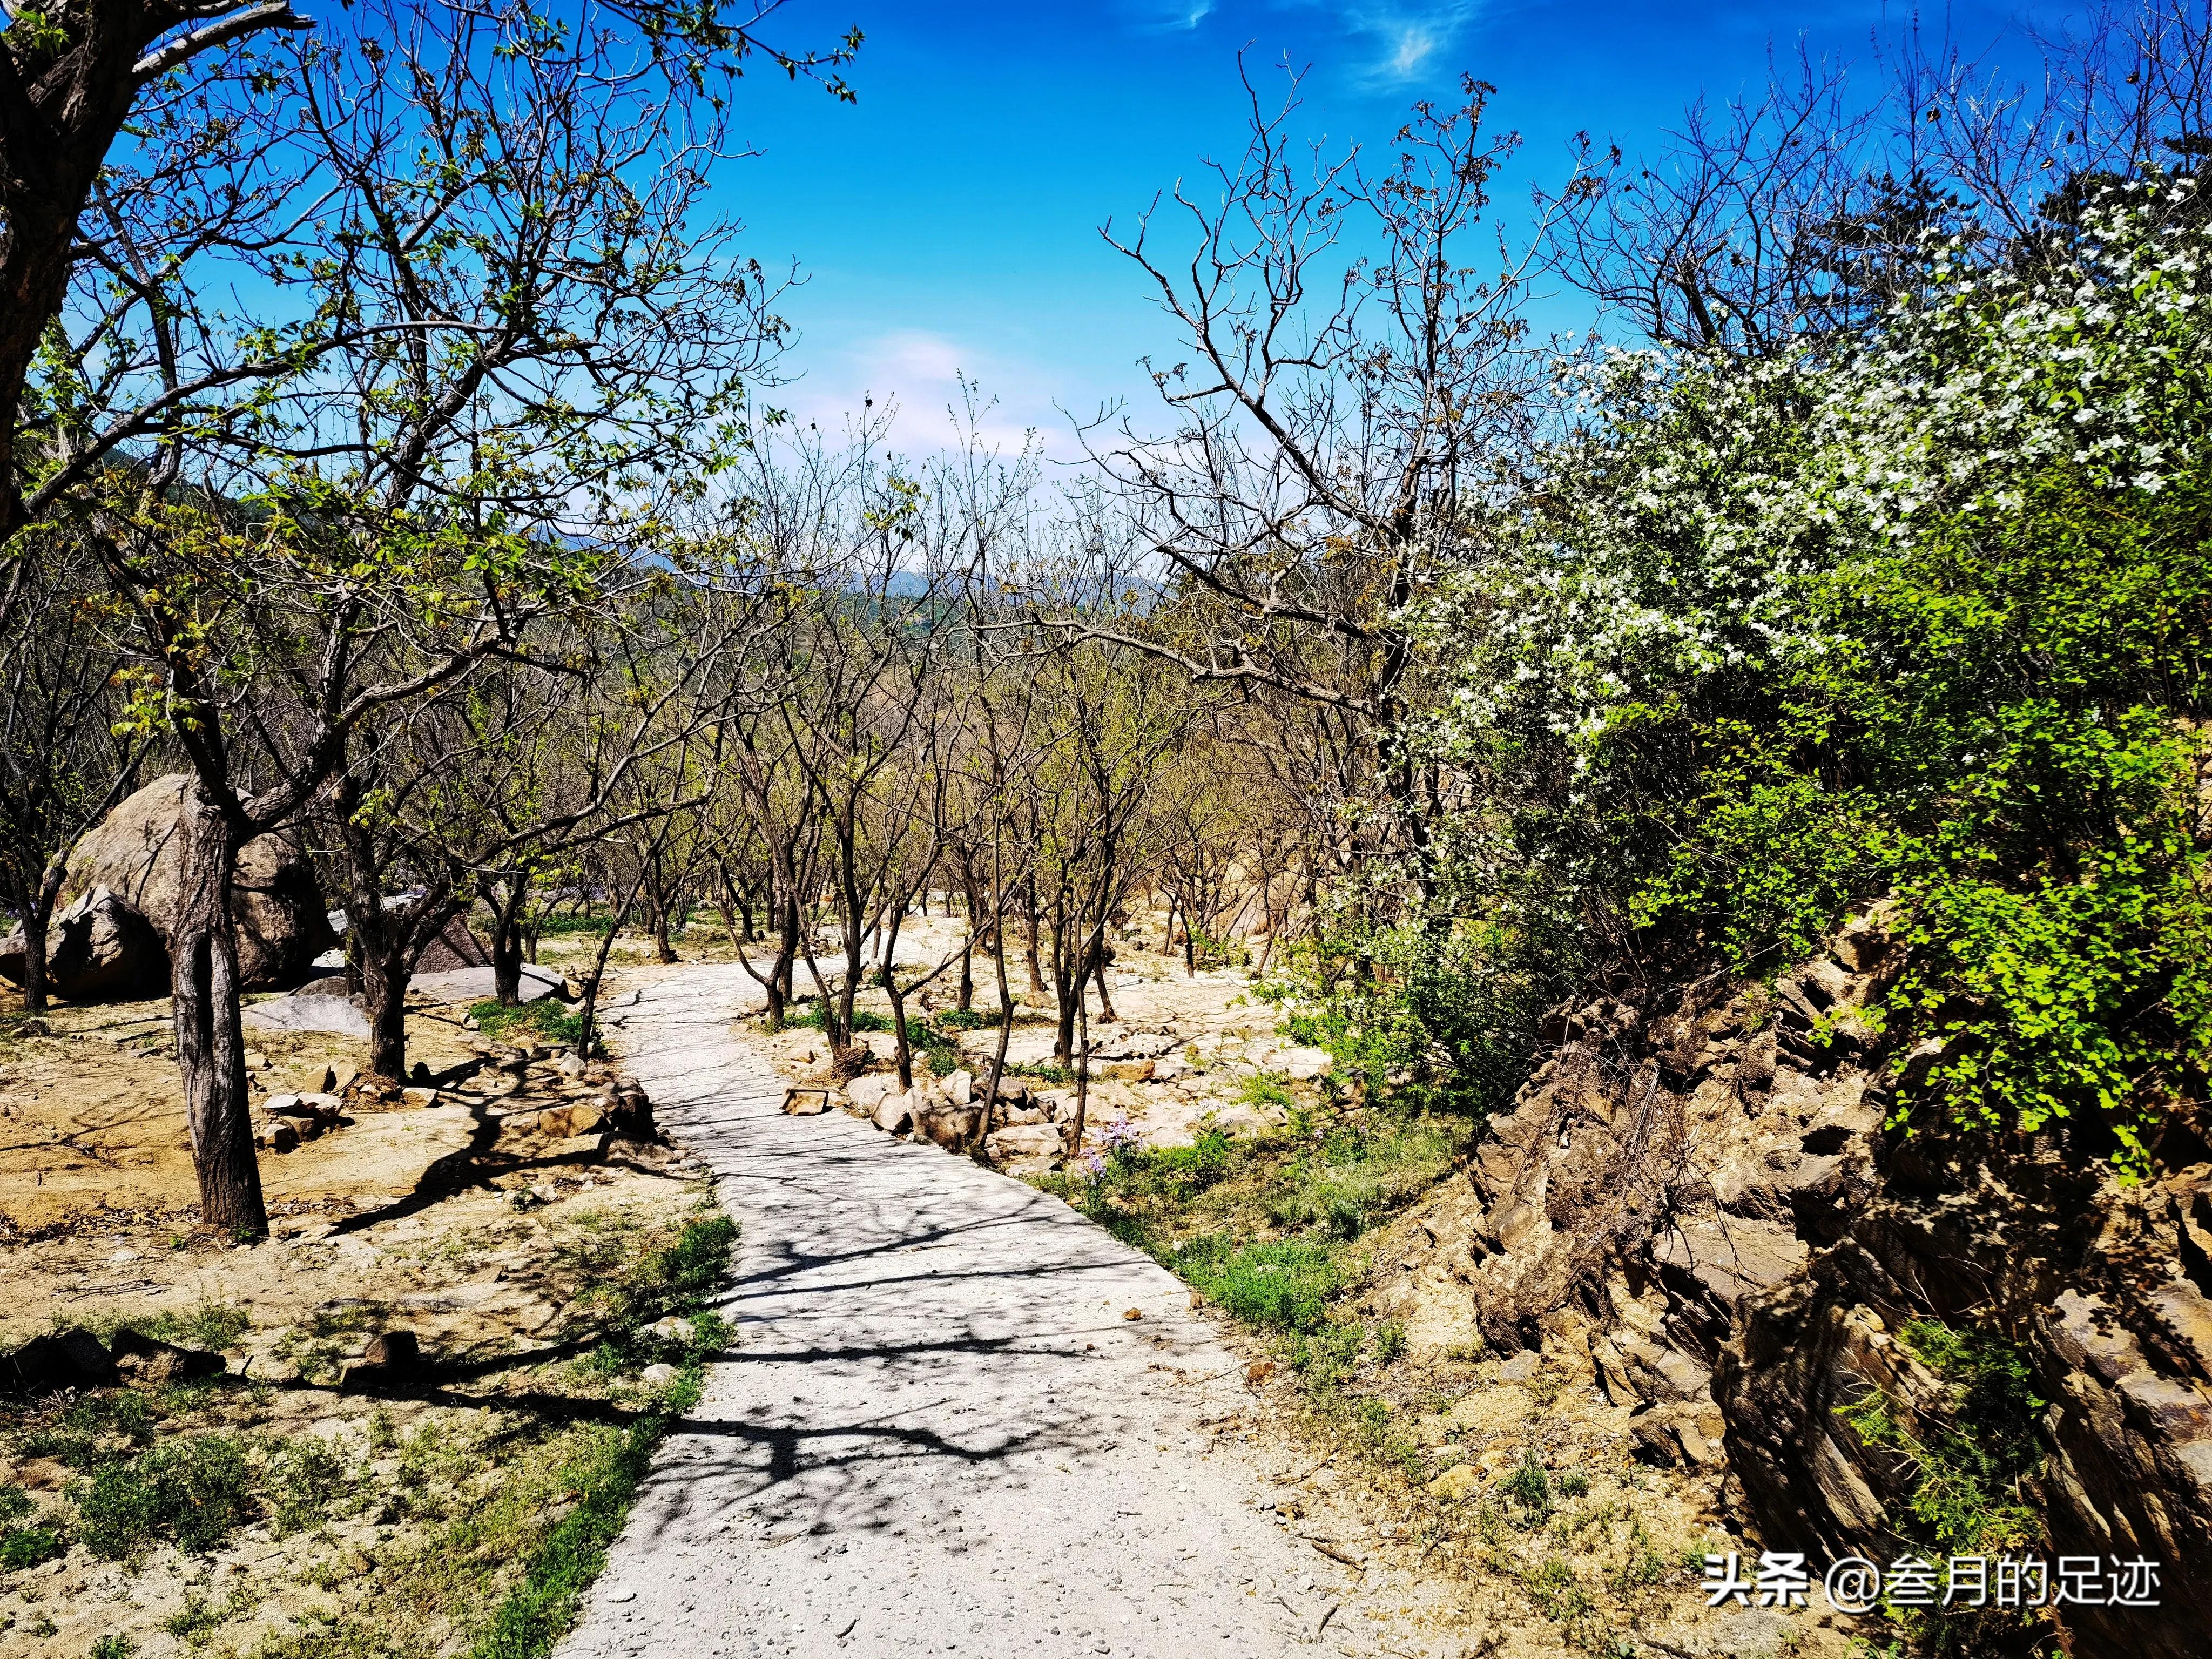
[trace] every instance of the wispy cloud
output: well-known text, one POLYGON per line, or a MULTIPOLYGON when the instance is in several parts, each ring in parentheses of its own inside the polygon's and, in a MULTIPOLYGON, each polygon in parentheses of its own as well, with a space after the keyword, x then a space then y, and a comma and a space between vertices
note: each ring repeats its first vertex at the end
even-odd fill
POLYGON ((1376 83, 1399 83, 1420 79, 1449 67, 1445 57, 1486 9, 1483 0, 1440 0, 1427 5, 1351 6, 1338 14, 1349 31, 1376 49, 1364 68, 1364 78, 1376 83))
POLYGON ((1215 0, 1135 0, 1125 9, 1138 29, 1150 33, 1179 33, 1194 30, 1216 11, 1215 0))

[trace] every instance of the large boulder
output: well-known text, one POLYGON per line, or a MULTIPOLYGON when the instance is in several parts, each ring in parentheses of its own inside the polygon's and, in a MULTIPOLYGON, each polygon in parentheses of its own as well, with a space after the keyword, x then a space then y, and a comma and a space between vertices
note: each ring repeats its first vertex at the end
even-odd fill
MULTIPOLYGON (((325 900, 297 836, 282 831, 248 842, 238 857, 233 910, 242 988, 248 989, 284 988, 309 977, 315 957, 332 943, 325 900)), ((73 896, 104 887, 149 922, 166 945, 171 933, 184 868, 183 802, 191 779, 184 773, 160 777, 125 799, 81 840, 70 855, 64 891, 73 896)))
POLYGON ((490 950, 471 930, 465 915, 455 915, 424 945, 413 963, 413 971, 418 975, 489 967, 493 963, 490 950))
MULTIPOLYGON (((82 893, 57 914, 48 926, 46 982, 51 992, 76 1003, 161 996, 168 988, 168 958, 163 938, 135 908, 104 887, 95 886, 82 893)), ((0 942, 0 975, 19 986, 24 981, 26 941, 20 928, 0 942)))

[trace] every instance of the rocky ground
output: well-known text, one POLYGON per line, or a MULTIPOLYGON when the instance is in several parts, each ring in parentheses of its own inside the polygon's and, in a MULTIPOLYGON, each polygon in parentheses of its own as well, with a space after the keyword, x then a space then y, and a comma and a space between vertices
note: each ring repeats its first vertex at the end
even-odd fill
POLYGON ((427 1073, 403 1085, 358 1078, 359 1045, 319 1034, 256 1033, 257 1115, 275 1232, 256 1245, 210 1236, 193 1222, 191 1167, 160 1004, 57 1011, 0 1049, 9 1144, 0 1167, 0 1341, 17 1391, 0 1403, 0 1654, 450 1652, 492 1617, 575 1498, 579 1475, 620 1455, 625 1425, 679 1386, 708 1336, 663 1314, 667 1286, 638 1277, 666 1256, 703 1200, 691 1171, 651 1133, 649 1106, 628 1077, 518 1028, 494 1038, 471 1029, 465 1006, 423 1005, 410 1018, 410 1044, 427 1073))

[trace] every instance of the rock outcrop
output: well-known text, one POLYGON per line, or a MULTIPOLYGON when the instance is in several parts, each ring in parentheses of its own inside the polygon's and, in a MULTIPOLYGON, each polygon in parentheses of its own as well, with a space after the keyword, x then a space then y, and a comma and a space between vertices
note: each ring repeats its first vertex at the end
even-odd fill
POLYGON ((1910 1518, 1924 1449, 1954 1436, 2015 1431, 2032 1455, 2020 1487, 2042 1535, 2020 1553, 2161 1562, 2159 1607, 2071 1605, 2052 1610, 2072 1651, 2175 1659, 2200 1653, 2212 1615, 2212 1176, 2201 1126, 2178 1121, 2152 1180, 2124 1185, 2081 1123, 2033 1137, 1888 1127, 1897 1091, 1935 1058, 1929 1046, 1898 1053, 1862 1013, 1898 966, 1876 924, 1862 921, 1839 936, 1832 955, 1765 988, 1705 983, 1656 1011, 1602 1001, 1552 1018, 1544 1063, 1474 1150, 1465 1183, 1432 1206, 1431 1281, 1465 1285, 1480 1333, 1493 1348, 1583 1355, 1614 1403, 1632 1405, 1640 1455, 1728 1472, 1747 1527, 1773 1547, 1890 1559, 1927 1543, 1910 1518), (2024 1364, 2011 1423, 1991 1425, 1932 1343, 1961 1332, 2024 1364))

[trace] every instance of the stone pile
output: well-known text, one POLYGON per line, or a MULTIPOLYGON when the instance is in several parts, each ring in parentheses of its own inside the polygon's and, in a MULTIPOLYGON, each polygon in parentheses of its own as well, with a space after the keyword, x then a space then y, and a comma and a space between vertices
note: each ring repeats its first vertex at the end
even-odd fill
POLYGON ((658 1141, 651 1100, 639 1080, 601 1061, 582 1060, 562 1045, 498 1043, 479 1038, 473 1043, 481 1059, 474 1073, 440 1088, 424 1081, 409 1085, 370 1073, 350 1073, 343 1079, 326 1069, 321 1090, 272 1095, 256 1110, 256 1146, 281 1154, 351 1123, 356 1112, 460 1107, 481 1113, 492 1126, 495 1157, 591 1156, 604 1152, 613 1139, 644 1144, 658 1141))
MULTIPOLYGON (((901 1089, 895 1073, 866 1073, 848 1081, 842 1091, 802 1084, 788 1091, 786 1113, 810 1115, 833 1103, 894 1136, 926 1140, 951 1151, 965 1152, 975 1147, 982 1126, 987 1086, 964 1066, 940 1081, 919 1077, 912 1089, 901 1089)), ((1055 1167, 1066 1153, 1064 1122, 1072 1111, 1072 1097, 1036 1091, 1027 1079, 1010 1075, 1002 1080, 990 1133, 982 1137, 979 1150, 987 1160, 1003 1166, 1055 1167)))

